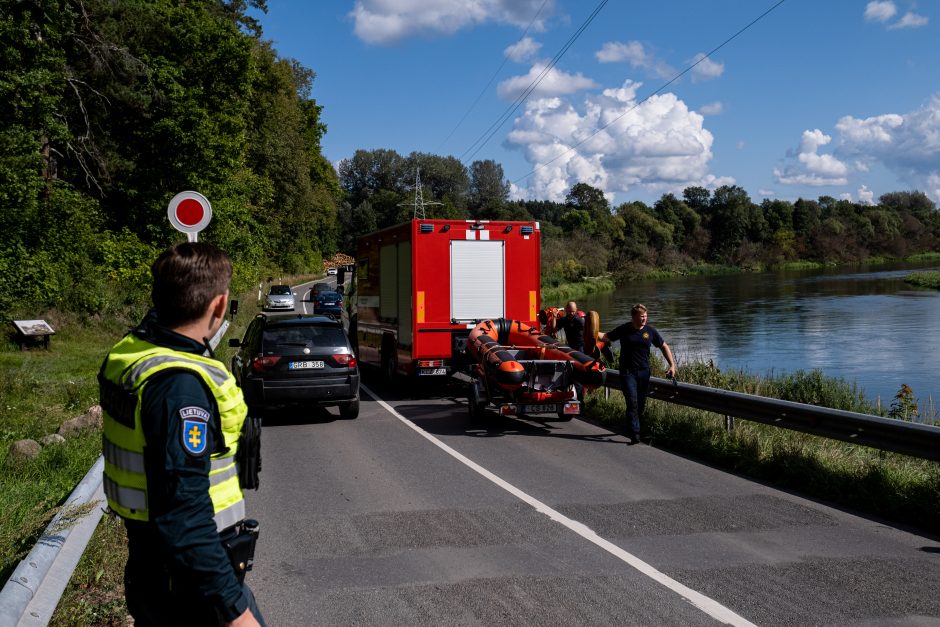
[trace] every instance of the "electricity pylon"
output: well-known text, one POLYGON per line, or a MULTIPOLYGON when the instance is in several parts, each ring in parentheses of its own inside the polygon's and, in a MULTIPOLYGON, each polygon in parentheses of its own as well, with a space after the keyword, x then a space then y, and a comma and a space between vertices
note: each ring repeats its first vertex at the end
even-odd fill
MULTIPOLYGON (((426 202, 424 201, 420 176, 420 168, 417 168, 416 173, 415 196, 413 204, 414 208, 413 215, 414 219, 426 219, 425 206, 428 205, 442 205, 443 203, 434 201, 426 202)), ((412 203, 399 203, 399 206, 407 206, 412 203)))

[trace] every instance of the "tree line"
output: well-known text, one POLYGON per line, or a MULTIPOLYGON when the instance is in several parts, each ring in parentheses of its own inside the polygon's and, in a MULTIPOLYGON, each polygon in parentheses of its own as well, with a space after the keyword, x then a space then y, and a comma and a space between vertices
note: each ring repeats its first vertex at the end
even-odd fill
POLYGON ((665 193, 651 206, 635 200, 612 206, 603 191, 584 183, 574 184, 563 202, 510 200, 510 187, 501 165, 491 160, 475 161, 466 169, 455 158, 416 153, 404 157, 392 150, 360 150, 339 165, 339 181, 345 195, 340 212, 343 249, 353 252, 355 235, 398 223, 412 217, 416 169, 420 168, 423 196, 441 204, 425 206, 426 216, 445 218, 539 220, 543 236, 543 285, 609 273, 623 281, 654 268, 683 269, 706 263, 758 270, 797 260, 845 263, 879 256, 900 258, 940 248, 940 213, 926 194, 912 190, 883 194, 877 204, 869 205, 822 196, 815 200, 765 200, 756 204, 742 187, 725 185, 712 191, 698 186, 686 187, 680 196, 665 193))
POLYGON ((356 236, 409 219, 414 207, 416 172, 420 174, 428 217, 539 220, 543 231, 543 282, 548 285, 609 272, 624 278, 653 267, 679 268, 705 262, 757 268, 794 259, 853 261, 873 255, 902 256, 939 247, 940 217, 933 203, 919 191, 884 194, 877 205, 863 205, 825 196, 815 200, 753 202, 741 187, 686 188, 680 197, 666 193, 656 203, 626 202, 613 207, 601 191, 583 183, 572 186, 564 202, 510 199, 510 186, 500 164, 488 159, 465 165, 452 156, 362 149, 335 167, 321 154, 321 141, 327 129, 313 91, 314 71, 277 54, 252 15, 267 9, 263 0, 0 0, 0 187, 0 315, 55 306, 84 313, 106 313, 142 301, 152 259, 181 235, 171 229, 165 213, 169 199, 181 190, 197 190, 213 202, 213 221, 200 237, 230 252, 236 264, 236 290, 272 274, 319 271, 322 259, 339 251, 354 254, 356 236))

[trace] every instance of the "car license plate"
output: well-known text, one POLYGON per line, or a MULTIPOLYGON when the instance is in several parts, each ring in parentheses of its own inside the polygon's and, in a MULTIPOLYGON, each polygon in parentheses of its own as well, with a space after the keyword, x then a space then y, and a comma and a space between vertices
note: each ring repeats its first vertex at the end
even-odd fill
POLYGON ((325 302, 324 301, 323 306, 335 306, 335 302, 325 302))
POLYGON ((298 362, 290 362, 289 369, 293 370, 300 369, 316 369, 325 367, 325 361, 300 361, 298 362))
POLYGON ((419 376, 442 376, 447 374, 446 368, 423 368, 419 370, 419 376))

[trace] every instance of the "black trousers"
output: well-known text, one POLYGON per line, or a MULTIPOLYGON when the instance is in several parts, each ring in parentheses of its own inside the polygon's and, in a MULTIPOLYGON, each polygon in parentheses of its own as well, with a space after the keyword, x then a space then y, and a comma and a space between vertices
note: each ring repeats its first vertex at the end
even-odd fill
MULTIPOLYGON (((222 627, 227 623, 214 607, 203 597, 186 589, 169 591, 166 586, 150 581, 135 580, 133 575, 125 572, 125 595, 129 612, 134 617, 135 627, 222 627)), ((265 623, 256 602, 253 594, 247 584, 243 584, 243 589, 249 600, 249 607, 256 620, 264 627, 265 623)))

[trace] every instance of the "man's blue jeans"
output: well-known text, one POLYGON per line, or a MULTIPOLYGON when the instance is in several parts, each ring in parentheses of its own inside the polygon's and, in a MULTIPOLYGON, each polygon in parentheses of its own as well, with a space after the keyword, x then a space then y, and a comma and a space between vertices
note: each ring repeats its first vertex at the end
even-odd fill
POLYGON ((640 431, 640 420, 644 412, 646 397, 648 393, 651 372, 649 368, 631 371, 621 369, 620 373, 623 393, 626 401, 626 417, 631 426, 632 433, 638 438, 640 431))

